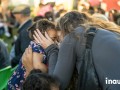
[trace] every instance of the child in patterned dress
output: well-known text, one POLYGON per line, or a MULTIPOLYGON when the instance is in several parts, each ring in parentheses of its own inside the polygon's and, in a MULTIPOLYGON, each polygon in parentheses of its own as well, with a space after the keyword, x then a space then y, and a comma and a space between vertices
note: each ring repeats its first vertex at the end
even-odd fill
MULTIPOLYGON (((40 45, 41 44, 36 44, 34 41, 34 40, 33 35, 35 30, 38 29, 44 34, 45 32, 46 31, 53 41, 56 41, 57 39, 57 33, 54 23, 51 22, 45 19, 41 19, 43 20, 40 20, 36 22, 28 29, 29 35, 30 37, 33 41, 31 41, 29 46, 31 47, 33 52, 35 52, 40 53, 44 55, 43 62, 44 64, 48 65, 48 60, 47 62, 46 56, 44 50, 40 45)), ((26 70, 22 63, 22 61, 21 59, 17 68, 14 72, 10 79, 9 78, 8 85, 8 90, 20 90, 21 87, 25 79, 26 70)))

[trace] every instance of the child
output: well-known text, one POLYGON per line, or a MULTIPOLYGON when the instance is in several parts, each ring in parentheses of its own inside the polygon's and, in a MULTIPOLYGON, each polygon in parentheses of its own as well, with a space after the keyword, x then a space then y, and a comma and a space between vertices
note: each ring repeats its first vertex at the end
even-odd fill
POLYGON ((59 84, 56 79, 52 77, 47 74, 41 73, 42 72, 38 69, 33 69, 28 76, 23 84, 22 89, 23 90, 59 90, 59 84))
MULTIPOLYGON (((45 33, 45 30, 54 42, 55 41, 57 40, 57 32, 55 28, 55 25, 51 22, 45 19, 41 19, 43 20, 38 21, 31 26, 28 30, 30 38, 33 40, 34 40, 33 35, 35 30, 38 29, 43 33, 45 33)), ((21 87, 25 79, 25 73, 26 71, 22 63, 22 60, 20 60, 20 62, 17 68, 10 79, 8 83, 8 90, 15 90, 13 89, 17 90, 21 87)), ((47 66, 47 61, 45 56, 44 49, 39 45, 34 42, 31 42, 30 45, 32 47, 32 51, 35 52, 44 54, 44 58, 43 63, 45 63, 47 66)))

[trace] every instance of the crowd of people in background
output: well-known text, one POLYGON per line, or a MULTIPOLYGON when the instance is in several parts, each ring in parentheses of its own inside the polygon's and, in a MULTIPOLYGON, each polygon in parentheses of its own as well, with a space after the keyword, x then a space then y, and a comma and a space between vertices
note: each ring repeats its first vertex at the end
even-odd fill
MULTIPOLYGON (((97 73, 97 80, 95 84, 86 77, 88 79, 80 79, 82 83, 89 81, 89 85, 83 87, 83 84, 80 83, 80 90, 119 90, 120 86, 114 85, 116 86, 105 84, 105 78, 108 77, 112 79, 116 78, 116 79, 120 80, 120 72, 117 70, 120 66, 120 25, 120 12, 117 10, 112 10, 108 12, 104 10, 99 6, 95 7, 90 6, 88 7, 83 4, 78 3, 78 9, 71 11, 65 10, 62 4, 55 6, 55 3, 49 3, 45 4, 39 3, 39 9, 36 15, 31 15, 32 11, 29 5, 19 5, 12 8, 8 7, 7 12, 3 15, 1 11, 0 16, 0 70, 8 66, 12 66, 12 68, 17 67, 13 74, 8 82, 8 90, 66 90, 64 89, 71 90, 79 90, 77 82, 78 78, 79 74, 84 73, 80 68, 84 69, 82 65, 84 56, 84 52, 87 46, 85 48, 85 40, 86 42, 85 35, 87 30, 92 28, 93 29, 97 29, 97 31, 92 44, 92 54, 94 65, 95 71, 89 71, 92 73, 97 73), (8 44, 4 41, 3 37, 10 39, 12 38, 12 46, 10 51, 8 52, 7 48, 8 44), (17 30, 17 34, 13 35, 15 30, 17 30)), ((90 56, 85 56, 88 57, 90 56)))

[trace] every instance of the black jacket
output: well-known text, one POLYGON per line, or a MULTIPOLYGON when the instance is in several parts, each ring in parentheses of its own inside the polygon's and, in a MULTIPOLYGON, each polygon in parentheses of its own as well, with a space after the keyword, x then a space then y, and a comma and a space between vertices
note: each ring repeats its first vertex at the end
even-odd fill
MULTIPOLYGON (((81 66, 81 56, 85 48, 85 44, 83 44, 84 38, 84 31, 82 27, 80 27, 78 28, 70 34, 66 35, 61 45, 59 50, 56 45, 53 44, 46 49, 45 49, 49 63, 49 74, 54 76, 58 78, 59 79, 63 90, 68 87, 68 85, 70 81, 75 67, 76 67, 79 74, 79 70, 81 66)), ((102 86, 103 90, 120 90, 120 85, 114 85, 106 84, 106 78, 111 79, 115 79, 120 80, 120 70, 119 72, 120 64, 120 35, 117 34, 109 31, 107 30, 101 30, 103 29, 99 30, 98 31, 93 41, 92 50, 95 67, 96 71, 97 71, 98 77, 100 81, 100 85, 102 86)))
POLYGON ((19 35, 15 43, 15 56, 12 60, 11 63, 13 67, 17 65, 18 64, 20 59, 21 59, 22 55, 23 54, 25 50, 28 46, 31 40, 29 37, 27 30, 32 24, 32 20, 31 19, 29 20, 23 25, 22 26, 18 31, 19 33, 19 35))

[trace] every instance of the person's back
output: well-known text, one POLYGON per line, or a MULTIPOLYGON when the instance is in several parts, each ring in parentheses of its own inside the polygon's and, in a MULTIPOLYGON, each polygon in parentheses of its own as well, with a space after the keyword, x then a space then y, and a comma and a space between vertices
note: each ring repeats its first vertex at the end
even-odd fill
MULTIPOLYGON (((120 57, 119 59, 120 51, 120 34, 106 30, 102 29, 99 29, 96 34, 93 40, 92 49, 93 59, 95 67, 98 77, 100 81, 99 80, 101 87, 102 85, 103 90, 109 89, 112 90, 119 90, 120 88, 120 86, 116 84, 120 83, 116 81, 119 80, 120 80, 120 73, 118 69, 119 67, 120 69, 120 57)), ((84 42, 80 43, 79 40, 78 40, 76 44, 77 48, 76 46, 77 50, 76 48, 77 56, 78 58, 76 63, 78 71, 79 71, 80 66, 81 64, 79 56, 81 56, 81 54, 84 50, 83 51, 84 47, 84 42), (82 49, 80 48, 83 47, 82 49)), ((77 35, 78 33, 82 33, 84 32, 83 28, 79 27, 74 31, 77 35)), ((81 39, 81 36, 80 37, 81 39)))
POLYGON ((6 47, 4 43, 2 43, 4 42, 0 40, 0 69, 4 68, 9 65, 10 65, 8 52, 6 47))
POLYGON ((116 81, 115 81, 110 84, 110 81, 108 81, 108 80, 112 79, 111 80, 120 80, 120 73, 118 69, 119 67, 120 69, 120 55, 119 57, 120 53, 120 34, 118 34, 111 32, 107 30, 98 30, 98 31, 95 38, 94 37, 93 46, 92 52, 93 52, 94 63, 96 70, 97 71, 101 86, 103 86, 104 89, 119 90, 120 88, 119 84, 118 86, 117 83, 116 81), (114 85, 115 83, 117 85, 114 85), (113 85, 111 85, 112 83, 113 85), (107 82, 106 81, 107 79, 107 82))

